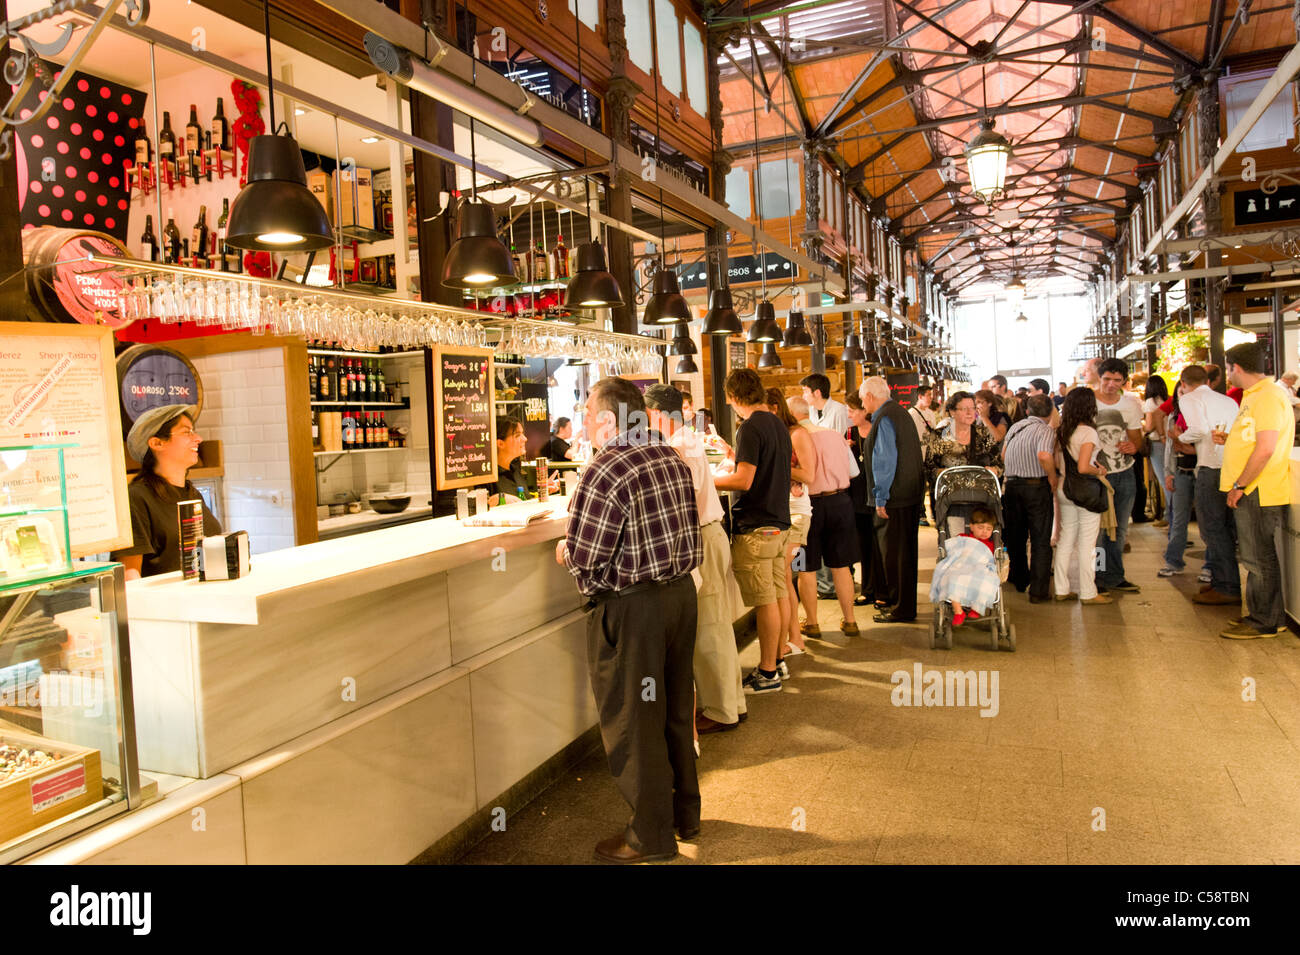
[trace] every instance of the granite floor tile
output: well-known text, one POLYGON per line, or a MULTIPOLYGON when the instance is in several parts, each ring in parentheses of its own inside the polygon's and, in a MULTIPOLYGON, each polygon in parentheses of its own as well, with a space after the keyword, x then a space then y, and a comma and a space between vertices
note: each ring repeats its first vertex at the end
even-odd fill
MULTIPOLYGON (((1099 609, 1063 604, 1031 605, 1008 587, 1004 603, 1020 639, 1017 653, 987 650, 987 634, 968 629, 950 650, 929 650, 925 625, 931 610, 922 593, 916 626, 875 625, 868 608, 857 608, 862 637, 844 638, 835 602, 818 602, 824 640, 808 639, 808 654, 789 660, 792 676, 781 693, 747 698, 749 720, 736 731, 701 738, 702 833, 669 864, 1219 864, 1300 863, 1300 641, 1292 636, 1238 644, 1217 637, 1232 610, 1194 606, 1195 574, 1163 581, 1154 575, 1165 540, 1158 528, 1134 526, 1128 574, 1143 590, 1099 609), (998 672, 997 716, 982 717, 977 706, 896 706, 895 673, 912 674, 918 661, 924 670, 998 672), (1245 679, 1253 681, 1255 701, 1241 699, 1245 679)), ((630 814, 599 750, 578 761, 558 782, 464 854, 465 864, 592 864, 594 843, 616 832, 630 814)), ((934 566, 934 531, 922 529, 923 576, 934 566)), ((740 651, 745 670, 757 664, 758 647, 751 639, 740 651)))

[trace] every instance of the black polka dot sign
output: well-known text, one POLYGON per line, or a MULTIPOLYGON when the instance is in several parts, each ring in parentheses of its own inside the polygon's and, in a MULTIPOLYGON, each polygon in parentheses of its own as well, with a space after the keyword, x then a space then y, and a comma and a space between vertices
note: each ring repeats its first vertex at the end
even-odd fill
MULTIPOLYGON (((126 162, 134 159, 134 144, 146 101, 146 93, 78 71, 41 120, 18 127, 18 164, 22 227, 50 226, 101 231, 127 243, 130 193, 126 162)), ((33 89, 18 110, 21 118, 30 117, 46 92, 33 89)))

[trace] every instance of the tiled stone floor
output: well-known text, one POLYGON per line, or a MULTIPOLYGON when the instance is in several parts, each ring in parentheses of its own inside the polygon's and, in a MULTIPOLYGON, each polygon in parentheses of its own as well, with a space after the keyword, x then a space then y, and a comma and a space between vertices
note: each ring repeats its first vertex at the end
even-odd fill
MULTIPOLYGON (((957 632, 952 651, 929 651, 923 603, 919 626, 877 625, 859 608, 863 637, 848 640, 838 633, 839 607, 829 600, 818 604, 825 641, 809 641, 810 655, 791 660, 792 678, 781 693, 749 698, 749 720, 734 732, 703 737, 699 767, 703 799, 702 834, 681 849, 676 863, 1300 863, 1300 641, 1293 635, 1236 643, 1216 636, 1235 609, 1193 605, 1200 550, 1189 551, 1188 575, 1158 579, 1164 532, 1145 523, 1131 529, 1127 576, 1143 588, 1107 607, 1030 603, 1008 586, 1006 600, 1020 639, 1017 653, 989 651, 985 631, 957 632), (997 669, 1001 711, 987 719, 973 709, 892 706, 891 674, 920 660, 926 668, 997 669), (1255 681, 1255 702, 1242 700, 1245 678, 1255 681)), ((595 842, 619 831, 629 815, 598 750, 463 858, 464 863, 589 864, 595 842)), ((934 564, 935 532, 922 529, 922 598, 934 564)), ((741 654, 746 670, 758 661, 752 642, 741 654)))

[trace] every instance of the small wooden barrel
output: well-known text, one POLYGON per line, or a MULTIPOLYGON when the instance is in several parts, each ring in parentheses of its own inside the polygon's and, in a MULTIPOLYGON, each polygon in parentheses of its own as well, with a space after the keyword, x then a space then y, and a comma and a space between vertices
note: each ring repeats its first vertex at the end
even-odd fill
POLYGON ((124 350, 116 360, 123 431, 125 435, 141 415, 155 407, 177 404, 194 405, 201 412, 203 404, 203 389, 199 374, 189 359, 179 352, 165 347, 149 344, 136 344, 124 350))
POLYGON ((67 229, 45 226, 23 231, 23 249, 29 295, 47 321, 106 326, 116 329, 131 323, 121 315, 120 293, 125 282, 121 274, 106 270, 103 261, 86 262, 87 253, 93 253, 98 257, 130 257, 123 244, 111 236, 98 231, 67 229))

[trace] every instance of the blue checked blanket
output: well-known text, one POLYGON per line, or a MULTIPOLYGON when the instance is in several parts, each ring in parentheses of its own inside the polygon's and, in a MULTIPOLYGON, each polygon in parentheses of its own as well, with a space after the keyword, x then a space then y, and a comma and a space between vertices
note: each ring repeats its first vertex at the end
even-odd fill
POLYGON ((948 555, 935 566, 930 594, 931 603, 958 601, 963 607, 983 614, 996 603, 1000 589, 999 574, 994 556, 985 543, 973 538, 953 536, 944 543, 948 555))

